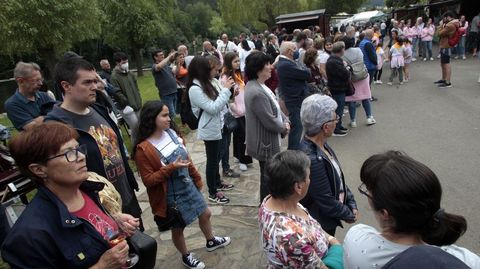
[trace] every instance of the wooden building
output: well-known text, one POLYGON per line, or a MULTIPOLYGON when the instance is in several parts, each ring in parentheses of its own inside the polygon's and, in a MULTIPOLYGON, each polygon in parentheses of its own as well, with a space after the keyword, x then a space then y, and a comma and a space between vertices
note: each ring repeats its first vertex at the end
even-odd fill
POLYGON ((286 14, 278 16, 276 19, 275 18, 277 27, 281 28, 285 28, 288 32, 292 32, 295 29, 304 29, 310 26, 320 26, 321 32, 324 36, 328 36, 330 33, 330 15, 326 14, 325 9, 321 9, 319 10, 315 10, 303 12, 286 14))

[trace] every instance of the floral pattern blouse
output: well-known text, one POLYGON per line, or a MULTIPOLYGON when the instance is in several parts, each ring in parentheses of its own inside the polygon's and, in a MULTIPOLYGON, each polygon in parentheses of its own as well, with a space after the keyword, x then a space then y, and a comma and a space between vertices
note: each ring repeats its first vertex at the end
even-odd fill
POLYGON ((328 242, 324 232, 320 224, 313 218, 309 215, 307 210, 298 202, 298 206, 308 213, 308 219, 304 219, 287 213, 272 211, 265 207, 265 203, 270 197, 269 195, 263 202, 259 210, 258 220, 259 219, 263 248, 267 257, 268 263, 267 269, 286 268, 320 268, 323 263, 321 259, 325 256, 328 250, 328 242))

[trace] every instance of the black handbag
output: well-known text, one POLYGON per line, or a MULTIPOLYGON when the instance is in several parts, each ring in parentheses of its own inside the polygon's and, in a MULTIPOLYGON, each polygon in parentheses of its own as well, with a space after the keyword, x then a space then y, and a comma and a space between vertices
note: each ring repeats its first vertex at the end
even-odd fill
POLYGON ((236 118, 232 115, 230 111, 228 111, 224 116, 224 133, 228 133, 232 132, 238 128, 238 124, 236 118))
POLYGON ((156 223, 160 232, 163 232, 168 230, 175 225, 176 226, 186 226, 180 211, 177 209, 176 204, 174 206, 168 207, 167 208, 167 213, 166 217, 161 217, 156 215, 154 216, 154 220, 156 223))
POLYGON ((131 252, 135 253, 139 256, 139 260, 137 264, 131 268, 144 269, 152 269, 155 267, 157 250, 157 244, 156 240, 152 237, 138 230, 132 235, 126 239, 130 248, 131 252))
POLYGON ((172 184, 173 195, 174 199, 173 204, 172 206, 167 207, 167 212, 166 217, 157 216, 157 215, 154 216, 154 220, 156 223, 160 232, 166 231, 170 229, 174 226, 180 226, 185 228, 186 224, 184 220, 180 211, 178 210, 176 202, 176 196, 174 186, 174 184, 172 184))

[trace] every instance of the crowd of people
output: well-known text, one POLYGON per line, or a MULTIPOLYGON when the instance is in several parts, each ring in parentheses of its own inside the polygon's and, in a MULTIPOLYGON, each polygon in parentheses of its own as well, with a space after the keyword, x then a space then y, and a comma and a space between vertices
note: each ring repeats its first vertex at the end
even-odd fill
MULTIPOLYGON (((19 62, 13 72, 19 89, 4 104, 11 123, 21 132, 10 142, 10 150, 20 170, 40 185, 38 193, 9 233, 2 248, 2 256, 14 269, 44 265, 50 268, 119 268, 127 263, 129 248, 124 241, 115 245, 108 245, 111 235, 121 230, 130 236, 137 229, 143 231, 142 213, 135 192, 140 188, 128 161, 132 159, 147 191, 154 219, 160 231, 171 230, 173 244, 181 255, 181 262, 188 268, 205 268, 205 264, 187 248, 183 230, 197 219, 205 239, 207 252, 230 245, 231 237, 214 235, 210 219, 212 214, 201 192, 204 182, 185 146, 185 140, 174 120, 189 105, 198 122, 195 138, 204 141, 206 161, 205 176, 209 202, 223 206, 231 201, 225 193, 236 187, 227 180, 241 175, 230 166, 230 146, 241 172, 248 171, 256 158, 260 165, 259 220, 263 246, 269 268, 370 268, 389 264, 392 258, 415 245, 434 245, 453 255, 472 268, 480 268, 480 258, 473 253, 454 244, 466 230, 466 221, 462 216, 446 213, 440 206, 441 186, 434 173, 426 166, 402 153, 393 151, 372 156, 362 165, 360 193, 366 196, 379 222, 380 231, 360 223, 350 228, 343 244, 334 237, 338 226, 359 221, 357 202, 348 185, 336 154, 326 141, 332 136, 346 136, 349 130, 342 117, 348 113, 350 128, 357 128, 357 106, 363 106, 366 126, 374 126, 372 84, 381 84, 383 64, 390 63, 389 86, 398 75, 400 85, 411 80, 410 65, 418 58, 432 61, 432 40, 435 33, 439 35, 442 78, 436 82, 440 87, 451 87, 450 38, 462 27, 478 34, 478 15, 469 27, 464 17, 458 20, 453 12, 447 12, 437 28, 429 18, 425 25, 420 17, 414 23, 392 20, 390 29, 383 24, 361 28, 348 25, 332 36, 323 37, 318 26, 302 30, 254 33, 249 37, 243 33, 234 41, 224 32, 216 42, 205 40, 200 55, 189 55, 187 46, 183 45, 166 55, 163 50, 153 50, 151 71, 161 100, 143 103, 136 77, 129 68, 128 57, 123 51, 113 54, 115 65, 112 71, 108 59, 101 59, 99 73, 93 65, 75 53, 67 52, 55 66, 55 95, 38 91, 44 82, 38 64, 19 62), (103 205, 102 189, 115 192, 119 197, 113 208, 103 205), (133 145, 132 149, 126 148, 118 120, 126 122, 133 145), (282 151, 283 137, 287 139, 287 151, 282 151)), ((457 57, 465 59, 465 33, 456 44, 457 57)))

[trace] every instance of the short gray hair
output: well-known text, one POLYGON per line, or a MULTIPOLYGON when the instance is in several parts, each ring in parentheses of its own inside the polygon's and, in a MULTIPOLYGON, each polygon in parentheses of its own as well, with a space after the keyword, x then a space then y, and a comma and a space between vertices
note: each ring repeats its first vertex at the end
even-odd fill
POLYGON ((31 76, 32 72, 35 71, 40 71, 40 68, 38 64, 32 62, 28 63, 26 63, 21 61, 17 63, 15 68, 14 71, 14 78, 27 77, 31 76))
POLYGON ((332 50, 330 51, 335 54, 341 52, 344 48, 345 50, 345 43, 342 41, 339 41, 335 42, 332 46, 332 50))
POLYGON ((280 53, 281 55, 285 55, 288 49, 295 47, 296 47, 295 43, 294 43, 290 41, 284 41, 280 46, 280 53))
POLYGON ((300 114, 303 127, 306 136, 314 136, 321 132, 322 126, 328 121, 332 120, 332 115, 337 107, 337 103, 330 97, 326 95, 314 94, 305 99, 302 103, 300 114))

